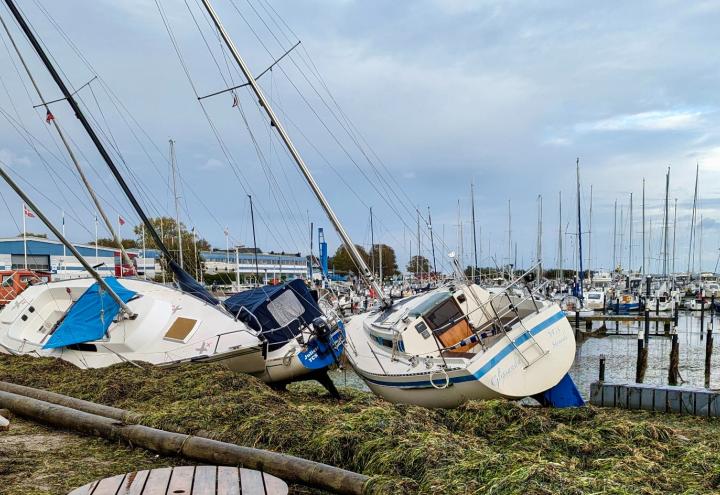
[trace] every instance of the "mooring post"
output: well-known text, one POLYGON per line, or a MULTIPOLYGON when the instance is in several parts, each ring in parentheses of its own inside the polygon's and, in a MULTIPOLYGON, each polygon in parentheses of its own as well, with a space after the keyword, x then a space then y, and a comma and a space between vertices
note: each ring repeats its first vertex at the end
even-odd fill
POLYGON ((710 388, 710 382, 711 364, 713 340, 713 320, 711 317, 707 330, 707 334, 705 350, 705 388, 710 388))
POLYGON ((577 338, 579 335, 579 329, 580 323, 579 310, 576 309, 575 314, 575 337, 577 338))
POLYGON ((679 305, 677 301, 673 300, 674 318, 674 326, 677 327, 679 319, 679 305))
MULTIPOLYGON (((645 341, 646 346, 649 340, 650 326, 650 311, 648 306, 646 303, 644 318, 645 316, 645 327, 644 332, 645 341)), ((646 301, 650 301, 650 288, 652 276, 648 276, 646 279, 646 301)))
POLYGON ((647 364, 647 347, 644 341, 642 333, 638 332, 637 347, 636 374, 636 383, 643 383, 647 364))
POLYGON ((668 381, 669 385, 675 386, 678 384, 679 370, 679 346, 678 337, 676 329, 672 336, 671 344, 670 361, 668 371, 668 381))
POLYGON ((601 354, 599 359, 599 381, 604 383, 605 379, 605 374, 606 356, 603 354, 601 354))

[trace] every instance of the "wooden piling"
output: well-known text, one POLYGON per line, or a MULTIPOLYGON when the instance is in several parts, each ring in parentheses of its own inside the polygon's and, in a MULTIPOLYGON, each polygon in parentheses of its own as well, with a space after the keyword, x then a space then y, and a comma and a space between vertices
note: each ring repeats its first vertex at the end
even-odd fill
POLYGON ((8 392, 0 391, 0 406, 7 408, 19 415, 47 424, 114 441, 119 441, 164 455, 179 456, 198 462, 229 466, 240 466, 266 472, 284 480, 340 494, 361 495, 370 491, 369 477, 364 475, 316 462, 292 456, 218 441, 206 438, 160 430, 140 425, 129 425, 115 419, 93 414, 8 392))
POLYGON ((599 366, 599 381, 601 382, 605 381, 606 356, 603 354, 600 355, 599 366))
POLYGON ((677 333, 673 333, 672 337, 671 346, 670 359, 668 371, 668 384, 674 386, 678 385, 679 369, 679 346, 678 337, 677 333))
POLYGON ((643 383, 646 371, 647 365, 647 346, 644 342, 643 335, 639 333, 637 341, 637 348, 636 371, 636 383, 643 383))
POLYGON ((705 361, 704 378, 704 382, 705 388, 710 388, 711 364, 712 357, 713 335, 713 324, 712 319, 708 326, 706 339, 705 346, 705 361))

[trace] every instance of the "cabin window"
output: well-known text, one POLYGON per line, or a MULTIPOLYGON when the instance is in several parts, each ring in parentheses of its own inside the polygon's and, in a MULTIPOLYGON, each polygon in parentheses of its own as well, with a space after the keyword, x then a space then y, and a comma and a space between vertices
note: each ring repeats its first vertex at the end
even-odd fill
POLYGON ((181 342, 185 342, 190 334, 196 326, 198 320, 182 317, 178 317, 165 334, 164 339, 181 342))
POLYGON ((287 290, 267 305, 268 310, 273 317, 278 323, 280 327, 284 327, 300 317, 304 312, 304 308, 302 304, 291 290, 287 290))
POLYGON ((463 314, 458 304, 453 298, 449 298, 436 306, 430 311, 423 316, 423 318, 428 324, 433 331, 452 321, 462 318, 463 314))

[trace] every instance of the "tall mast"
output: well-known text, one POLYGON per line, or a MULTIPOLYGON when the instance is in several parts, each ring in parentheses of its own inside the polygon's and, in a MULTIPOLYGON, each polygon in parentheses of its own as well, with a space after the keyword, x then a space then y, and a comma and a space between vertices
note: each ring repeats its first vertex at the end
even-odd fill
POLYGON ((612 273, 614 273, 617 267, 617 259, 616 255, 617 241, 617 199, 614 202, 614 224, 613 235, 612 268, 612 273))
POLYGON ((416 266, 416 278, 420 279, 420 269, 421 271, 420 258, 421 247, 420 240, 420 225, 419 210, 417 213, 417 243, 416 266))
POLYGON ((433 262, 433 272, 435 276, 437 275, 436 260, 435 256, 434 239, 430 209, 429 205, 428 208, 428 222, 431 240, 431 246, 433 262))
POLYGON ((588 250, 587 267, 588 277, 591 283, 593 277, 591 268, 591 264, 592 256, 591 258, 592 240, 592 220, 593 198, 593 186, 591 183, 590 190, 590 205, 589 209, 588 242, 588 250))
POLYGON ((168 259, 172 261, 172 257, 135 197, 99 138, 82 111, 77 102, 46 54, 38 40, 17 8, 13 0, 5 0, 6 4, 48 71, 90 138, 122 189, 146 227, 157 246, 168 259))
POLYGON ((671 272, 673 275, 673 279, 674 281, 675 268, 676 246, 676 239, 677 217, 677 198, 675 198, 674 203, 674 210, 673 233, 673 240, 672 257, 672 261, 671 272))
POLYGON ((219 33, 228 47, 239 67, 269 118, 271 126, 274 126, 281 138, 336 230, 354 262, 360 271, 367 284, 371 286, 386 306, 391 305, 391 300, 384 295, 382 288, 378 283, 350 237, 347 233, 316 182, 282 124, 277 117, 268 100, 222 24, 209 0, 202 0, 219 33))
POLYGON ((696 210, 698 190, 699 163, 696 166, 696 176, 694 192, 693 206, 691 219, 690 240, 688 252, 688 262, 687 267, 688 279, 692 278, 691 277, 691 257, 693 260, 693 264, 694 266, 693 246, 694 234, 695 230, 696 214, 696 210))
POLYGON ((581 301, 583 298, 583 281, 584 277, 582 253, 582 240, 581 217, 581 206, 580 185, 579 162, 579 158, 577 158, 576 163, 577 191, 577 217, 578 239, 578 252, 579 262, 578 285, 578 296, 581 301))
POLYGON ((559 195, 559 216, 558 239, 558 256, 559 272, 560 282, 561 284, 564 277, 563 268, 563 243, 562 220, 562 193, 560 190, 559 195))
POLYGON ((112 297, 127 317, 134 318, 136 315, 122 300, 91 265, 85 259, 75 247, 72 243, 70 243, 35 204, 13 180, 0 165, 0 175, 17 194, 23 201, 38 217, 48 228, 78 260, 87 272, 93 276, 102 289, 112 297))
MULTIPOLYGON (((508 265, 512 265, 513 263, 512 235, 511 216, 511 200, 508 200, 508 265)), ((512 273, 512 271, 509 272, 512 273)), ((512 274, 511 277, 512 279, 512 274)))
POLYGON ((668 266, 669 244, 669 189, 670 171, 670 167, 668 166, 666 177, 665 199, 664 208, 664 224, 663 247, 663 277, 667 279, 668 271, 667 273, 668 266))
POLYGON ((132 267, 132 263, 117 233, 105 212, 92 186, 86 176, 83 169, 68 142, 55 116, 51 113, 44 97, 16 43, 10 31, 3 18, 0 16, 0 21, 13 47, 41 102, 42 102, 48 116, 53 116, 48 121, 55 129, 87 190, 96 208, 102 217, 105 224, 121 254, 122 264, 132 267))
POLYGON ((539 284, 543 272, 542 269, 542 195, 538 195, 538 225, 537 248, 536 252, 537 256, 537 280, 539 284))
POLYGON ((372 205, 369 209, 370 217, 370 223, 371 245, 370 253, 371 263, 371 270, 374 276, 376 272, 375 261, 375 252, 374 233, 373 216, 372 205))
POLYGON ((632 237, 633 233, 633 194, 631 191, 630 196, 630 200, 629 223, 629 247, 628 266, 628 270, 632 273, 632 255, 633 241, 632 237))
POLYGON ((646 235, 645 212, 645 180, 643 177, 642 186, 642 272, 643 278, 646 274, 646 241, 645 243, 646 235))
MULTIPOLYGON (((258 252, 256 239, 256 235, 254 217, 254 211, 252 195, 248 195, 250 206, 251 220, 253 239, 253 245, 255 268, 255 276, 256 285, 260 285, 259 280, 259 273, 258 252)), ((312 271, 312 231, 313 227, 311 222, 311 256, 310 261, 311 269, 312 271)))
POLYGON ((471 272, 473 283, 475 282, 475 274, 478 264, 478 249, 476 231, 475 207, 474 198, 474 184, 471 180, 471 215, 472 225, 473 247, 474 262, 472 268, 471 272))
POLYGON ((176 227, 178 239, 179 259, 180 267, 184 269, 184 261, 182 241, 182 231, 180 222, 179 205, 179 196, 177 191, 176 176, 177 172, 176 167, 176 159, 174 146, 175 142, 171 139, 169 141, 169 149, 170 161, 172 172, 172 178, 174 202, 176 217, 176 227))

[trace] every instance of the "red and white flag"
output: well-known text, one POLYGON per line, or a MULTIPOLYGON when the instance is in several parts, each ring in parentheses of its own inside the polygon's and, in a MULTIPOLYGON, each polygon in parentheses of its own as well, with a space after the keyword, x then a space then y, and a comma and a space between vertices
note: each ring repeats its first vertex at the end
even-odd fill
POLYGON ((25 217, 34 218, 37 216, 26 206, 28 205, 23 205, 23 209, 25 217))
POLYGON ((126 222, 124 218, 120 216, 118 216, 118 221, 120 226, 126 225, 125 224, 126 222))
POLYGON ((55 118, 53 114, 51 113, 49 109, 48 109, 46 113, 46 123, 48 123, 49 125, 50 122, 55 120, 55 118))

